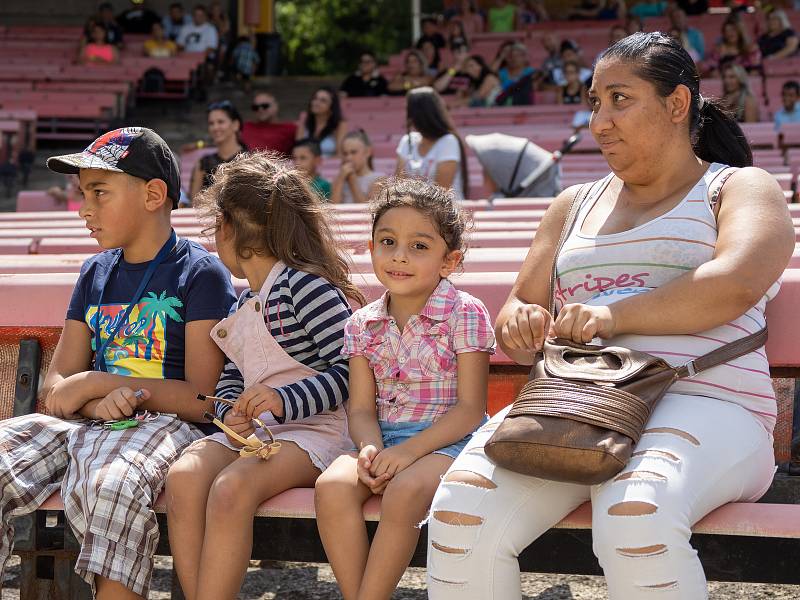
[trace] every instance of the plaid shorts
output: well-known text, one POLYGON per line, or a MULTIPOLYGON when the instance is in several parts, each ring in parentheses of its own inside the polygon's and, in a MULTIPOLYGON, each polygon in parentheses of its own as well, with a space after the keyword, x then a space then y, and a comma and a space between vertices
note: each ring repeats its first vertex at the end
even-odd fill
POLYGON ((169 467, 189 444, 203 436, 199 430, 175 417, 162 415, 137 427, 120 431, 112 431, 88 426, 86 421, 66 421, 38 414, 1 421, 0 433, 0 568, 5 565, 13 543, 13 517, 33 512, 54 492, 60 488, 65 508, 65 517, 81 546, 74 570, 94 588, 94 576, 98 575, 119 582, 135 593, 147 597, 153 569, 153 556, 159 540, 159 529, 152 506, 164 483, 169 467))

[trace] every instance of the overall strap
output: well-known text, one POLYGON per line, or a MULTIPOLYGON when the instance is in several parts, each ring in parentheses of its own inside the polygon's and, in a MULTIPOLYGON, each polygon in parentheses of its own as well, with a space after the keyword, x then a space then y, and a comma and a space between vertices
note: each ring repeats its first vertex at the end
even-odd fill
POLYGON ((573 199, 569 210, 563 225, 559 240, 555 249, 550 277, 549 294, 549 304, 548 308, 552 317, 555 317, 555 300, 554 295, 557 276, 557 262, 559 254, 574 225, 578 213, 581 206, 588 196, 592 188, 596 182, 590 182, 582 185, 573 199))

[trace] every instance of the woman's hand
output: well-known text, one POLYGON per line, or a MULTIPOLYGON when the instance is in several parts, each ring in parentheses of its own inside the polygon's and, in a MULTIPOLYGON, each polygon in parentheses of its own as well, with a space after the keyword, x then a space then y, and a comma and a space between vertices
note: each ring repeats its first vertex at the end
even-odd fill
MULTIPOLYGON (((234 408, 226 413, 223 421, 230 429, 244 438, 247 438, 255 432, 255 428, 251 419, 244 415, 239 414, 234 408)), ((237 447, 242 447, 242 444, 237 440, 226 433, 226 436, 231 443, 237 447)))
POLYGON ((256 418, 261 414, 268 411, 277 417, 282 418, 284 415, 284 405, 282 399, 272 387, 257 383, 244 390, 234 406, 234 409, 240 414, 245 415, 249 418, 256 418))
POLYGON ((574 341, 578 343, 588 343, 596 337, 607 339, 613 337, 615 332, 615 323, 613 313, 609 306, 591 306, 583 304, 566 304, 559 313, 553 326, 553 330, 556 336, 574 341))
POLYGON ((523 350, 535 352, 541 349, 545 340, 550 333, 552 317, 546 309, 536 304, 522 304, 515 309, 503 325, 501 330, 502 342, 508 348, 514 350, 523 350))

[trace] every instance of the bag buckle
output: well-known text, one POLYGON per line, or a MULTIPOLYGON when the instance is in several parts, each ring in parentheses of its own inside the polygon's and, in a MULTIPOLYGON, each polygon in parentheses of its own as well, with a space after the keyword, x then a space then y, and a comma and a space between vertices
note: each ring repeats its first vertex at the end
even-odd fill
POLYGON ((694 377, 697 373, 697 371, 695 367, 694 360, 687 362, 684 366, 686 369, 688 373, 687 378, 689 378, 694 377))

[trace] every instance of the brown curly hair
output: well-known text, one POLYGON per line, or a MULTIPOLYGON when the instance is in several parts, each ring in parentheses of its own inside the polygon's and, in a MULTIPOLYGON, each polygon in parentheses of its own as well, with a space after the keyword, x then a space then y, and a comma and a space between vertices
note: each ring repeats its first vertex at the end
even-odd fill
POLYGON ((372 236, 374 237, 376 225, 381 217, 391 208, 406 207, 414 208, 429 217, 446 244, 448 251, 462 251, 461 263, 467 250, 467 234, 471 226, 471 217, 460 205, 452 191, 418 178, 399 177, 385 180, 376 191, 371 200, 370 209, 372 216, 372 236))
POLYGON ((200 193, 196 203, 213 224, 206 233, 213 234, 223 222, 231 227, 236 254, 245 260, 257 254, 273 256, 292 268, 320 276, 339 289, 348 297, 362 305, 366 302, 363 294, 349 279, 350 271, 349 264, 334 235, 328 206, 312 188, 304 175, 290 166, 277 154, 266 152, 240 153, 232 160, 219 166, 213 174, 212 184, 200 193))

